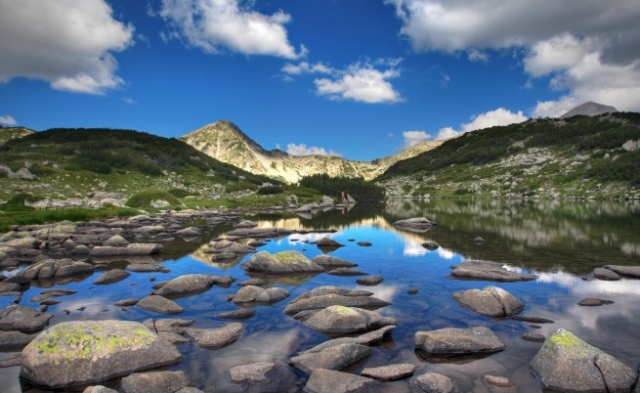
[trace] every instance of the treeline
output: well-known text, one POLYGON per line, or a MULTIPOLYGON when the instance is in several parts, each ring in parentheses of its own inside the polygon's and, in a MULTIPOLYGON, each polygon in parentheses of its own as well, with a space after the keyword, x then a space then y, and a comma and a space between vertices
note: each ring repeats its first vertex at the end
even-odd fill
POLYGON ((348 177, 331 177, 326 174, 317 174, 304 177, 299 181, 299 186, 315 189, 324 195, 339 199, 341 196, 342 191, 350 195, 357 201, 361 201, 376 202, 384 200, 384 188, 378 186, 359 177, 354 178, 348 177))
MULTIPOLYGON (((482 165, 495 162, 533 147, 548 148, 562 148, 577 154, 583 154, 597 150, 604 151, 621 147, 627 140, 640 140, 640 113, 615 113, 610 115, 594 116, 575 116, 565 120, 551 119, 532 119, 523 123, 494 127, 467 133, 444 143, 436 149, 396 163, 375 181, 390 179, 396 176, 406 176, 421 172, 432 172, 454 165, 482 165)), ((591 170, 590 174, 604 181, 625 178, 629 173, 629 168, 637 162, 638 156, 621 159, 604 163, 596 170, 591 170)), ((628 153, 620 151, 623 155, 636 155, 639 151, 628 153)), ((639 181, 635 176, 631 183, 639 181)))

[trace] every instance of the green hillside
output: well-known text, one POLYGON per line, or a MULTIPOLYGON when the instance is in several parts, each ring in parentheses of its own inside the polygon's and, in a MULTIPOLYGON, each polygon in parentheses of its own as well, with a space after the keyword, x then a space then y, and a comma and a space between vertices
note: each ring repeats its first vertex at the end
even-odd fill
POLYGON ((51 129, 46 131, 33 133, 23 137, 9 140, 0 147, 0 199, 7 200, 18 194, 30 194, 35 198, 65 199, 72 198, 82 198, 99 191, 120 194, 127 197, 146 189, 170 191, 179 196, 208 197, 212 194, 256 188, 266 182, 278 184, 274 180, 247 172, 211 158, 177 139, 169 139, 131 130, 97 129, 51 129))
POLYGON ((0 145, 1 145, 12 139, 24 137, 25 136, 33 133, 36 131, 23 127, 6 127, 0 126, 0 145))
POLYGON ((640 113, 616 113, 592 117, 576 116, 566 119, 532 119, 523 123, 490 128, 471 132, 450 140, 433 150, 395 164, 376 180, 404 195, 445 194, 483 194, 525 196, 578 196, 623 194, 640 188, 640 149, 636 149, 640 141, 640 113))

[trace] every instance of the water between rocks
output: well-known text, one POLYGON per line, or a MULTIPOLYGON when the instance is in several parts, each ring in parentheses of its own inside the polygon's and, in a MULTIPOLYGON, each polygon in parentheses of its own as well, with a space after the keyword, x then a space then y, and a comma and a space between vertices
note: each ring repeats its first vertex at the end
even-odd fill
MULTIPOLYGON (((363 368, 398 363, 410 363, 417 366, 416 375, 429 371, 441 372, 454 378, 465 391, 484 391, 480 381, 485 374, 506 376, 516 383, 519 391, 541 391, 530 372, 529 363, 542 344, 521 340, 524 333, 550 334, 561 326, 635 369, 640 361, 640 320, 640 280, 600 281, 588 275, 594 268, 610 265, 640 265, 640 206, 636 203, 595 203, 476 201, 441 200, 421 203, 398 201, 375 207, 359 205, 348 211, 333 210, 307 218, 284 218, 267 214, 246 216, 262 227, 281 227, 305 232, 270 240, 259 249, 273 253, 295 249, 310 258, 323 252, 311 243, 325 235, 345 245, 329 254, 358 264, 358 270, 384 277, 384 282, 376 286, 358 286, 356 278, 328 275, 268 277, 266 287, 283 287, 292 293, 290 297, 271 306, 254 306, 257 315, 241 322, 245 325, 243 336, 230 346, 216 350, 201 349, 190 343, 177 346, 186 357, 171 370, 185 370, 195 386, 205 391, 243 391, 243 387, 229 383, 227 372, 231 367, 259 361, 284 360, 329 339, 282 313, 288 302, 305 291, 324 285, 334 285, 374 292, 374 296, 393 304, 378 310, 381 315, 397 318, 400 322, 390 339, 375 347, 374 354, 347 370, 357 373, 363 368), (487 325, 508 345, 505 351, 474 361, 424 360, 414 350, 414 333, 419 330, 487 325), (521 314, 551 319, 555 323, 538 325, 509 319, 503 320, 480 316, 461 307, 451 296, 455 291, 497 285, 523 301, 527 307, 521 314), (537 274, 540 278, 528 282, 506 283, 449 279, 450 266, 467 259, 483 259, 509 263, 513 268, 537 274), (395 229, 391 223, 399 219, 422 216, 437 222, 438 226, 421 234, 395 229), (579 300, 588 297, 612 300, 613 304, 597 307, 578 307, 579 300), (427 241, 437 242, 440 247, 431 251, 422 246, 427 241), (314 229, 336 229, 335 233, 314 233, 314 229), (367 241, 371 246, 361 246, 356 243, 367 241), (474 242, 479 235, 485 242, 474 242)), ((54 287, 78 290, 77 294, 58 298, 62 302, 49 308, 54 317, 51 324, 78 319, 121 319, 141 322, 150 318, 172 318, 193 319, 198 327, 217 327, 231 321, 217 318, 216 314, 238 308, 226 298, 241 288, 236 284, 250 277, 240 266, 250 255, 235 263, 212 263, 210 254, 198 252, 199 247, 231 228, 214 228, 195 242, 176 241, 165 245, 163 265, 170 269, 169 273, 134 273, 126 279, 112 285, 96 286, 91 283, 102 271, 82 280, 58 284, 54 287), (192 273, 229 274, 238 280, 228 288, 214 287, 204 293, 174 300, 188 311, 168 317, 131 306, 126 311, 112 304, 124 298, 143 298, 152 292, 152 276, 161 281, 192 273)), ((18 381, 19 367, 0 368, 0 392, 7 393, 30 391, 18 381)), ((44 289, 33 286, 24 294, 22 304, 35 308, 39 305, 28 301, 44 289)), ((0 352, 0 360, 14 357, 16 352, 0 352)))

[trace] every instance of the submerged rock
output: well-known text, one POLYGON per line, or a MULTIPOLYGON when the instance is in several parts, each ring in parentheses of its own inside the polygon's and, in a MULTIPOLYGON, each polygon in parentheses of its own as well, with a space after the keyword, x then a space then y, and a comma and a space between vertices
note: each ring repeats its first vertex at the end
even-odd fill
POLYGON ((516 314, 525 308, 525 305, 518 299, 503 289, 493 286, 488 286, 481 290, 473 289, 454 293, 453 297, 464 307, 479 314, 491 317, 504 317, 516 314))
POLYGON ((135 373, 121 379, 121 390, 125 393, 151 392, 158 393, 174 393, 180 391, 180 389, 187 387, 191 384, 190 378, 182 371, 156 371, 152 372, 135 373))
POLYGON ((324 369, 315 369, 312 373, 304 389, 305 392, 312 393, 365 393, 373 391, 380 386, 380 382, 372 379, 348 373, 324 369))
POLYGON ((229 345, 237 340, 240 336, 244 328, 241 323, 229 323, 219 328, 189 328, 185 329, 184 334, 194 340, 197 346, 207 349, 217 349, 229 345))
POLYGON ((257 362, 244 365, 241 365, 230 368, 228 372, 229 380, 234 383, 243 385, 243 392, 252 393, 293 393, 298 391, 297 378, 292 368, 289 366, 280 362, 257 362))
POLYGON ((448 377, 442 374, 432 372, 428 372, 417 377, 413 380, 413 384, 421 391, 429 393, 459 393, 460 391, 455 383, 448 377))
POLYGON ((406 363, 401 364, 395 364, 386 366, 374 367, 364 368, 360 374, 364 376, 386 381, 398 380, 412 376, 416 368, 416 366, 406 363))
POLYGON ((359 265, 333 256, 331 256, 324 254, 320 255, 314 256, 311 260, 321 266, 328 270, 336 268, 349 268, 356 267, 359 265))
POLYGON ((321 351, 312 353, 305 353, 295 357, 291 358, 290 362, 293 366, 298 368, 309 374, 316 369, 340 370, 354 363, 371 354, 372 350, 370 347, 364 345, 347 343, 327 348, 321 351))
POLYGON ((271 254, 266 251, 260 251, 254 255, 247 261, 243 263, 240 267, 249 272, 272 274, 312 273, 317 273, 325 271, 323 267, 310 260, 300 252, 296 251, 287 251, 271 254))
POLYGON ((21 377, 39 386, 56 389, 93 384, 140 371, 175 364, 183 358, 180 352, 171 344, 161 339, 143 325, 136 322, 105 320, 103 321, 84 321, 62 322, 44 331, 23 349, 23 362, 21 372, 21 377))
POLYGON ((584 342, 570 332, 563 329, 559 329, 549 337, 531 362, 531 366, 534 372, 539 378, 543 388, 561 392, 592 392, 596 393, 625 392, 630 392, 637 380, 637 372, 601 350, 584 342))

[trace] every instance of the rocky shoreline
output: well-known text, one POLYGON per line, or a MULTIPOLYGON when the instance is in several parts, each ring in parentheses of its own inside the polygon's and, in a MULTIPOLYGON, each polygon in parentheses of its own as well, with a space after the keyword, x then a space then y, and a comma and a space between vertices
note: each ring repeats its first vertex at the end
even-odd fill
MULTIPOLYGON (((366 275, 361 284, 375 286, 384 279, 356 270, 357 264, 325 254, 309 259, 297 251, 285 251, 274 254, 257 250, 264 240, 278 239, 298 232, 280 228, 259 229, 252 221, 241 221, 241 211, 214 211, 171 212, 77 223, 65 222, 43 225, 15 226, 0 238, 0 268, 8 273, 0 276, 0 298, 11 304, 0 312, 0 350, 22 348, 21 355, 1 363, 2 368, 21 365, 21 379, 46 389, 82 389, 86 392, 135 392, 142 391, 191 393, 200 391, 184 371, 152 371, 180 363, 183 357, 178 347, 187 343, 212 351, 229 346, 241 337, 254 312, 252 305, 270 306, 285 301, 291 294, 284 288, 266 285, 262 277, 328 274, 347 276, 366 275), (73 293, 55 286, 72 280, 83 280, 99 271, 93 285, 111 285, 135 274, 161 275, 171 269, 161 264, 164 243, 177 238, 190 239, 202 237, 204 229, 222 225, 235 226, 224 238, 211 239, 204 251, 214 262, 236 262, 249 253, 253 255, 240 266, 252 279, 237 283, 239 289, 226 300, 238 306, 238 310, 217 315, 233 321, 217 326, 194 326, 194 319, 172 317, 186 311, 173 300, 204 294, 214 286, 229 288, 237 278, 207 274, 184 274, 170 280, 154 283, 153 292, 142 298, 124 298, 114 305, 123 309, 136 307, 159 315, 141 323, 121 320, 81 320, 58 323, 48 309, 73 293), (37 309, 21 305, 24 292, 31 287, 53 287, 28 300, 40 304, 37 309), (188 226, 195 221, 202 225, 188 226)), ((379 343, 385 341, 403 321, 382 315, 376 311, 391 304, 366 290, 324 285, 312 289, 287 302, 283 312, 306 327, 332 338, 316 347, 292 354, 288 362, 260 361, 232 367, 227 372, 228 381, 250 392, 374 392, 378 391, 461 392, 457 379, 401 362, 375 367, 366 367, 356 376, 349 368, 366 361, 379 343), (399 380, 409 381, 403 385, 393 384, 399 380)), ((550 336, 530 334, 521 339, 542 344, 530 367, 543 389, 567 392, 639 392, 637 372, 560 327, 550 336)), ((432 362, 452 359, 478 359, 506 349, 507 344, 488 327, 446 328, 415 332, 415 354, 432 362)), ((539 317, 519 314, 526 305, 502 288, 490 286, 450 294, 465 310, 493 318, 511 318, 527 323, 554 323, 539 317)), ((498 282, 532 281, 537 276, 508 270, 504 264, 488 261, 469 261, 452 266, 450 279, 498 282)), ((612 281, 624 278, 640 279, 640 267, 607 265, 593 271, 594 279, 612 281)), ((482 381, 490 392, 517 392, 517 386, 507 377, 487 374, 482 381)), ((427 219, 399 222, 398 227, 413 227, 421 231, 436 224, 427 219)), ((321 249, 333 250, 344 246, 324 236, 313 244, 321 249)), ((603 306, 611 303, 601 299, 585 299, 583 306, 603 306)))

